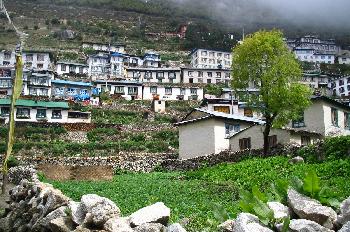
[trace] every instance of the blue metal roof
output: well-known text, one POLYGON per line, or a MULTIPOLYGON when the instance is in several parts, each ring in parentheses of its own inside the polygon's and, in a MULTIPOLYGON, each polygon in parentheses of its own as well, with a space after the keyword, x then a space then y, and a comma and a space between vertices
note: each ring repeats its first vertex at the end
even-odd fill
POLYGON ((111 55, 111 56, 122 57, 126 56, 127 55, 122 53, 116 52, 112 54, 111 55))
POLYGON ((59 84, 74 85, 89 87, 90 87, 93 85, 89 82, 76 82, 72 81, 58 80, 52 80, 51 82, 55 84, 59 84))

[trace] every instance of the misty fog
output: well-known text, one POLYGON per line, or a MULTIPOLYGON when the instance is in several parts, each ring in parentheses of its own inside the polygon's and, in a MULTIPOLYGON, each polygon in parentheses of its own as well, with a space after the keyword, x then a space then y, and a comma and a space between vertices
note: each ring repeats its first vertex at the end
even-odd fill
POLYGON ((285 0, 169 0, 185 9, 191 8, 198 11, 207 12, 208 16, 216 19, 223 20, 227 23, 233 24, 247 24, 257 22, 269 25, 274 25, 284 23, 293 24, 297 26, 308 25, 320 25, 328 27, 349 28, 349 18, 350 0, 285 0))

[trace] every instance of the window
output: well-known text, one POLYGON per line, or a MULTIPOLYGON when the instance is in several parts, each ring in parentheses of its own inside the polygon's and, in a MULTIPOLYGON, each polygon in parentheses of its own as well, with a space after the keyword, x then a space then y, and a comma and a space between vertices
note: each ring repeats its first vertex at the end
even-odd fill
POLYGON ((36 119, 37 117, 37 119, 41 119, 46 118, 46 109, 37 109, 36 119))
POLYGON ((304 113, 302 113, 299 118, 298 120, 293 120, 292 123, 292 127, 294 128, 298 128, 305 127, 304 117, 304 113))
POLYGON ((44 61, 44 55, 42 54, 38 54, 37 57, 37 61, 44 61))
POLYGON ((244 111, 244 116, 249 117, 253 117, 253 113, 251 109, 247 108, 245 108, 244 111))
POLYGON ((30 109, 28 108, 17 108, 16 115, 17 118, 20 119, 29 119, 30 117, 30 109))
POLYGON ((157 72, 157 79, 163 79, 164 77, 164 73, 162 72, 157 72))
POLYGON ((76 70, 74 66, 70 66, 69 69, 70 72, 75 72, 75 70, 76 70))
POLYGON ((230 76, 230 73, 226 72, 228 73, 225 73, 225 78, 230 78, 231 74, 230 76))
POLYGON ((33 55, 31 54, 27 54, 26 57, 26 62, 31 61, 33 61, 33 55))
POLYGON ((188 71, 188 75, 189 77, 193 77, 193 71, 188 71))
POLYGON ((146 72, 145 74, 145 78, 148 79, 152 79, 152 72, 146 72))
POLYGON ((37 64, 37 68, 39 69, 43 69, 43 64, 37 64))
POLYGON ((62 115, 61 110, 55 109, 53 110, 52 111, 52 119, 61 119, 62 117, 62 115))
POLYGON ((165 94, 167 95, 171 95, 172 93, 172 88, 170 87, 165 87, 165 94))
POLYGON ((311 140, 310 136, 301 136, 301 145, 310 145, 311 144, 311 140))
POLYGON ((239 144, 240 150, 244 150, 251 149, 251 139, 250 137, 248 138, 243 138, 239 140, 239 144))
POLYGON ((175 72, 169 72, 168 76, 169 74, 169 79, 175 79, 176 77, 176 76, 175 72))
POLYGON ((220 78, 221 78, 221 72, 216 72, 216 76, 220 78))
POLYGON ((201 54, 203 56, 207 56, 207 51, 202 51, 201 54))
POLYGON ((1 110, 1 117, 4 117, 9 116, 10 112, 10 108, 8 107, 2 107, 1 110))
POLYGON ((210 84, 211 83, 211 79, 207 79, 207 83, 210 84))
POLYGON ((124 94, 125 93, 124 90, 124 86, 116 86, 115 89, 115 94, 124 94))
POLYGON ((273 136, 268 136, 268 140, 269 148, 272 148, 276 146, 277 144, 277 135, 271 135, 273 136))
POLYGON ((190 91, 191 95, 197 95, 197 89, 193 88, 191 88, 190 91))
POLYGON ((181 88, 180 91, 180 95, 185 95, 186 93, 186 89, 185 88, 181 88))
POLYGON ((207 72, 208 77, 212 77, 212 72, 207 72))
POLYGON ((198 71, 198 77, 203 77, 203 72, 202 71, 198 71))
POLYGON ((340 93, 344 93, 345 92, 345 88, 344 87, 340 87, 339 90, 340 93))
POLYGON ((157 86, 151 86, 150 89, 150 93, 155 94, 157 94, 157 86))
POLYGON ((189 83, 193 83, 193 78, 189 78, 189 83))
POLYGON ((338 113, 337 109, 333 108, 331 108, 331 122, 333 126, 338 126, 338 113))
POLYGON ((238 124, 231 124, 225 123, 225 135, 227 136, 231 135, 240 131, 240 125, 238 124))
POLYGON ((79 73, 82 74, 84 73, 84 68, 83 67, 79 67, 79 73))
POLYGON ((203 83, 203 78, 198 78, 198 83, 203 83))
POLYGON ((139 92, 138 91, 137 87, 128 87, 128 94, 131 95, 135 95, 139 92))
POLYGON ((349 130, 350 128, 350 113, 344 112, 344 128, 349 130))

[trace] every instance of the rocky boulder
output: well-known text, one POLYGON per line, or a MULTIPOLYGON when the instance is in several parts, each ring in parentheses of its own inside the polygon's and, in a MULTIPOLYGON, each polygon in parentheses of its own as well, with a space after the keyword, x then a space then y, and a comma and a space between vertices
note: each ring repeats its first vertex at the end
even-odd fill
POLYGON ((222 223, 218 226, 219 231, 226 232, 232 232, 233 230, 233 228, 235 220, 228 220, 222 223))
POLYGON ((112 218, 107 221, 104 226, 104 230, 105 230, 109 232, 131 232, 135 231, 130 227, 129 219, 127 218, 119 217, 121 218, 112 218))
POLYGON ((342 228, 337 232, 350 232, 350 221, 347 222, 347 223, 342 226, 342 228))
POLYGON ((334 232, 334 231, 324 227, 313 221, 308 220, 304 219, 294 219, 290 221, 289 227, 289 231, 292 232, 334 232))
POLYGON ((288 197, 287 195, 289 205, 292 209, 299 217, 303 219, 307 219, 315 222, 329 229, 332 229, 337 218, 337 214, 332 208, 321 205, 321 203, 316 200, 310 198, 299 193, 293 189, 290 188, 288 191, 288 197))
POLYGON ((274 218, 277 220, 282 220, 290 216, 289 208, 288 207, 284 205, 279 202, 268 202, 267 204, 270 209, 274 212, 274 218))
POLYGON ((134 232, 164 232, 166 231, 166 227, 163 225, 159 223, 145 223, 139 226, 134 229, 134 232))
POLYGON ((178 223, 174 223, 176 224, 173 224, 169 226, 166 228, 166 232, 186 232, 186 230, 178 223))
POLYGON ((247 213, 240 213, 234 222, 233 226, 232 231, 237 232, 273 232, 272 230, 268 228, 261 225, 257 216, 247 213))
POLYGON ((120 209, 110 200, 106 198, 99 196, 95 194, 89 194, 82 196, 81 201, 79 204, 72 202, 70 202, 69 206, 72 211, 72 215, 73 221, 79 225, 83 225, 89 228, 98 228, 103 226, 109 219, 114 218, 118 218, 120 215, 120 209))
POLYGON ((341 203, 340 208, 340 214, 338 216, 337 220, 337 224, 342 225, 350 221, 350 197, 349 197, 341 203))
POLYGON ((294 157, 289 160, 289 163, 293 164, 304 163, 304 159, 302 157, 298 156, 294 157))
POLYGON ((163 204, 165 203, 159 202, 158 202, 154 204, 143 208, 137 211, 130 215, 130 223, 132 227, 136 227, 141 225, 145 223, 160 223, 166 226, 168 222, 170 217, 170 209, 163 204))

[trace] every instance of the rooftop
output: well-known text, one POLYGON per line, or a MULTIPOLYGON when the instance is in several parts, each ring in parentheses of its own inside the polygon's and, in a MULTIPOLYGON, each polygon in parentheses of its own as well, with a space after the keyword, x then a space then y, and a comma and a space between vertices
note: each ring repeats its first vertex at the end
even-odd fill
POLYGON ((248 117, 235 114, 228 114, 220 112, 205 110, 207 109, 196 108, 193 110, 201 112, 208 114, 206 116, 194 119, 184 121, 176 123, 175 125, 178 126, 183 125, 194 122, 206 119, 213 118, 218 118, 232 120, 242 121, 249 122, 257 124, 265 124, 265 121, 261 120, 257 118, 252 117, 248 117))
POLYGON ((61 84, 74 85, 83 86, 90 87, 93 85, 89 82, 76 82, 72 81, 60 80, 52 80, 51 82, 54 84, 61 84))
MULTIPOLYGON (((69 109, 69 106, 67 102, 56 102, 48 101, 50 102, 42 101, 36 101, 32 100, 18 99, 16 102, 16 106, 33 107, 52 108, 58 108, 69 109)), ((0 105, 10 105, 11 102, 10 99, 0 99, 0 105)))

